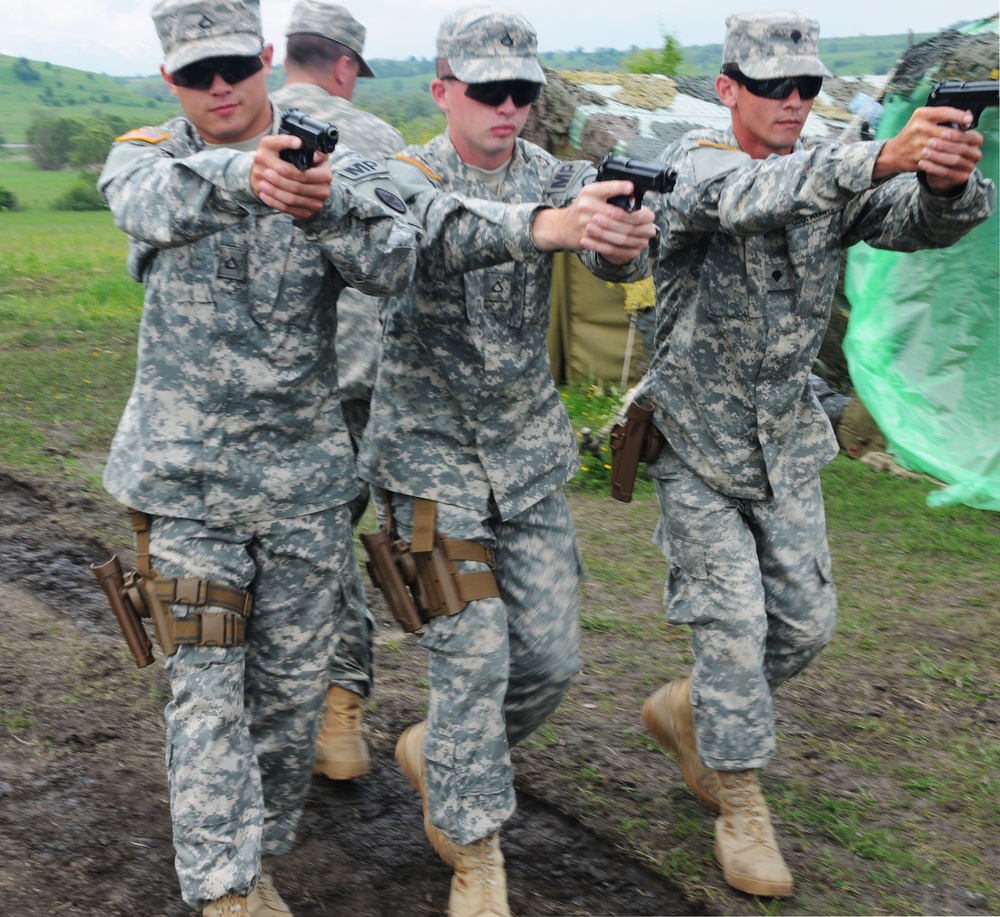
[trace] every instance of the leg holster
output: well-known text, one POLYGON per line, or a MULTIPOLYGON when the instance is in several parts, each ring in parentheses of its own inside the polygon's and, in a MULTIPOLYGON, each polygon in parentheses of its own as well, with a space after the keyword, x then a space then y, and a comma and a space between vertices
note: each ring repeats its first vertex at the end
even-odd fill
POLYGON ((436 505, 434 501, 415 498, 413 514, 413 534, 410 549, 415 564, 420 595, 419 602, 428 616, 453 615, 462 611, 470 601, 499 596, 494 571, 493 552, 477 542, 445 538, 435 529, 436 505), (488 565, 490 570, 467 573, 460 573, 459 560, 480 562, 488 565))
POLYGON ((418 631, 431 617, 459 614, 470 601, 499 596, 492 552, 477 542, 445 538, 435 529, 436 502, 416 497, 414 504, 412 541, 408 545, 397 536, 388 504, 386 524, 375 535, 360 535, 370 558, 368 569, 374 584, 382 590, 394 615, 406 632, 418 631), (460 572, 459 561, 487 563, 489 570, 466 573, 460 572))
POLYGON ((144 611, 152 619, 158 640, 165 655, 172 655, 179 645, 230 647, 244 645, 246 622, 252 610, 253 598, 248 592, 205 579, 160 577, 151 566, 149 547, 150 535, 150 519, 145 513, 129 509, 136 542, 137 571, 125 575, 124 592, 140 613, 144 611), (197 607, 213 607, 212 611, 202 611, 182 617, 175 617, 169 607, 176 603, 197 607))

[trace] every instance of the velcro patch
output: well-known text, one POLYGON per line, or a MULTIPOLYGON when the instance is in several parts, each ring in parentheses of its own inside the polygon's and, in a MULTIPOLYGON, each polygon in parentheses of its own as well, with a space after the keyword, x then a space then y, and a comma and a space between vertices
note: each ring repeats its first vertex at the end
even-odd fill
POLYGON ((433 182, 441 182, 441 176, 433 172, 429 167, 419 160, 398 153, 395 158, 400 161, 408 163, 415 166, 425 173, 433 182))
POLYGON ((147 143, 154 144, 161 142, 171 136, 168 132, 148 127, 144 127, 131 130, 124 134, 116 138, 116 142, 137 141, 142 141, 147 143))

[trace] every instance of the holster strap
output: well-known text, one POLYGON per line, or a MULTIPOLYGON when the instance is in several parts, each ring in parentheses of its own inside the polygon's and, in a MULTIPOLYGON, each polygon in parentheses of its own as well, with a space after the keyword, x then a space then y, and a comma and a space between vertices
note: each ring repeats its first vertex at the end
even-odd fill
POLYGON ((178 603, 201 607, 210 606, 224 608, 247 618, 252 611, 253 599, 251 593, 205 579, 185 578, 167 578, 157 577, 153 584, 157 597, 166 604, 178 603))
POLYGON ((246 620, 239 613, 229 612, 203 612, 183 618, 173 617, 171 628, 175 644, 226 647, 242 645, 245 641, 246 620))
POLYGON ((437 544, 444 552, 448 561, 464 560, 481 562, 489 565, 490 569, 486 571, 459 573, 453 576, 453 581, 460 599, 465 603, 491 597, 498 597, 499 593, 494 573, 494 559, 491 551, 479 543, 465 540, 439 539, 437 544))

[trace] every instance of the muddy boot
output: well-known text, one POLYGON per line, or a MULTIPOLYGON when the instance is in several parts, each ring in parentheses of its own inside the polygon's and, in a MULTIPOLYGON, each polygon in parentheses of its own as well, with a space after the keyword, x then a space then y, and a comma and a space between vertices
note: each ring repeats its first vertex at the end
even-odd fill
POLYGON ((269 861, 265 859, 262 864, 262 873, 257 885, 248 897, 249 913, 250 917, 292 917, 292 913, 278 893, 275 887, 269 861))
POLYGON ((248 917, 249 913, 247 898, 240 896, 225 896, 204 906, 202 913, 203 917, 248 917))
POLYGON ((690 677, 669 683, 650 696, 642 708, 642 718, 645 725, 658 741, 672 752, 677 759, 688 787, 704 803, 715 812, 720 812, 718 781, 717 773, 704 765, 698 755, 690 694, 690 677))
POLYGON ((425 720, 406 729, 401 735, 396 746, 395 756, 398 764, 406 776, 408 781, 421 795, 423 807, 425 831, 432 846, 444 862, 454 868, 457 845, 431 823, 428 809, 424 768, 423 745, 427 727, 425 720))
POLYGON ((715 855, 723 870, 725 881, 733 887, 748 894, 773 897, 787 897, 792 894, 793 882, 791 874, 778 848, 766 803, 761 793, 756 769, 739 772, 718 772, 721 815, 716 819, 715 834, 715 855))
POLYGON ((507 884, 503 857, 497 833, 468 845, 454 845, 456 856, 449 901, 448 917, 511 917, 507 899, 507 884))
POLYGON ((314 773, 323 775, 333 780, 346 780, 367 774, 370 769, 370 758, 361 723, 360 698, 357 693, 332 685, 327 691, 325 712, 317 740, 314 773))

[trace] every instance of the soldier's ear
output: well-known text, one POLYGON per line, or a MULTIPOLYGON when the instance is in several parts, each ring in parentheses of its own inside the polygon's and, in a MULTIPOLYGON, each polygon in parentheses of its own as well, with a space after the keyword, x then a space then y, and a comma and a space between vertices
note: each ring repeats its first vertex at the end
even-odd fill
POLYGON ((731 109, 736 107, 737 91, 738 85, 735 80, 723 74, 719 74, 716 78, 715 86, 718 97, 724 106, 731 109))

